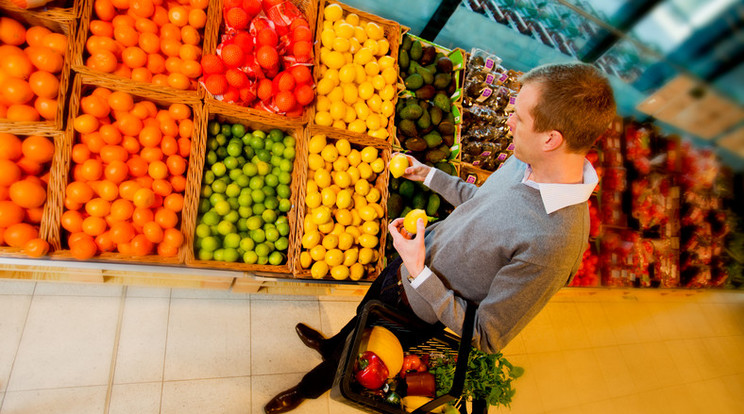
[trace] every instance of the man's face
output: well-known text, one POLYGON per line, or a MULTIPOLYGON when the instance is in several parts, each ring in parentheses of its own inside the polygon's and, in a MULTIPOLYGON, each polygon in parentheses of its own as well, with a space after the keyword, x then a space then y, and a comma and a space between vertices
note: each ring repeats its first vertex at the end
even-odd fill
POLYGON ((539 154, 541 139, 545 133, 539 133, 534 131, 534 120, 530 112, 535 106, 539 97, 540 91, 537 85, 528 83, 523 85, 517 96, 515 104, 515 111, 509 119, 507 123, 513 135, 513 142, 515 147, 514 154, 517 158, 526 163, 530 163, 535 160, 535 156, 539 154))

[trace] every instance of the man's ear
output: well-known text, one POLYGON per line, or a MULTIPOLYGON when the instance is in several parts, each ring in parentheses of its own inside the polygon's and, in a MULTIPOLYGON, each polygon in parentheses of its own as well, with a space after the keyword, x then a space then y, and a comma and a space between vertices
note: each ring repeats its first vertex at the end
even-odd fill
POLYGON ((547 134, 543 143, 543 151, 553 151, 561 147, 564 142, 564 139, 562 133, 556 130, 550 130, 547 134))

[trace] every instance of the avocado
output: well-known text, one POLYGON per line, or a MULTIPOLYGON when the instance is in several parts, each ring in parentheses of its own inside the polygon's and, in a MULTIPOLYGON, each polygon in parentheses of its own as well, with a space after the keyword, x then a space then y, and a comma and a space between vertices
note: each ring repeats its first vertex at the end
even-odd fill
POLYGON ((436 91, 434 86, 426 84, 417 90, 416 91, 416 96, 418 99, 427 100, 431 100, 435 95, 436 91))
POLYGON ((401 119, 397 126, 399 130, 407 137, 414 137, 418 135, 415 123, 409 119, 401 119))
POLYGON ((426 160, 430 162, 435 164, 445 159, 446 155, 441 151, 437 149, 433 149, 435 150, 431 150, 426 153, 426 160))
POLYGON ((453 70, 453 63, 448 57, 444 56, 440 57, 436 60, 437 71, 441 73, 448 74, 452 72, 453 70))
POLYGON ((418 119, 416 122, 417 127, 421 129, 426 129, 430 127, 431 125, 431 117, 430 119, 429 111, 425 110, 424 110, 422 114, 418 119))
POLYGON ((456 171, 456 170, 453 165, 448 162, 444 161, 439 161, 441 162, 436 163, 435 167, 450 175, 455 175, 456 171))
POLYGON ((455 130, 455 125, 449 121, 445 120, 442 120, 438 125, 438 131, 439 131, 441 135, 449 135, 454 134, 455 130))
MULTIPOLYGON (((440 204, 441 204, 441 200, 438 194, 431 192, 431 194, 429 195, 426 207, 426 214, 429 216, 434 216, 437 214, 440 204)), ((390 209, 387 210, 390 211, 390 209)))
POLYGON ((409 150, 414 151, 422 151, 427 149, 427 145, 425 140, 421 138, 417 137, 412 137, 407 139, 404 143, 404 147, 409 150))
POLYGON ((422 76, 423 80, 425 84, 429 85, 433 84, 434 80, 434 74, 435 72, 428 68, 420 65, 418 65, 416 69, 416 73, 422 76))
POLYGON ((418 40, 413 40, 409 52, 410 59, 411 59, 418 62, 421 58, 423 53, 423 49, 421 44, 418 40))
POLYGON ((446 114, 444 120, 449 122, 453 124, 454 126, 455 122, 454 115, 452 112, 446 112, 446 114))
POLYGON ((449 97, 443 93, 439 92, 435 96, 433 100, 434 105, 438 107, 443 111, 449 113, 451 110, 451 102, 449 97))
POLYGON ((449 74, 441 73, 437 73, 434 77, 434 79, 433 84, 436 89, 441 90, 446 90, 447 88, 451 83, 451 75, 449 74))
POLYGON ((420 118, 424 110, 418 105, 416 104, 409 104, 400 111, 400 117, 403 119, 407 119, 411 120, 420 118))
POLYGON ((413 196, 412 201, 412 207, 415 209, 424 209, 426 206, 428 199, 426 195, 422 192, 418 192, 413 196))
MULTIPOLYGON (((401 212, 399 217, 404 217, 413 209, 409 206, 406 206, 401 212)), ((390 244, 392 244, 391 242, 390 244)))
POLYGON ((438 133, 439 132, 433 131, 424 136, 423 138, 426 143, 428 148, 433 148, 439 146, 442 142, 442 136, 438 133))
POLYGON ((447 95, 449 96, 453 96, 457 90, 458 86, 456 79, 453 77, 449 85, 446 90, 447 95))
POLYGON ((446 143, 443 142, 437 149, 441 151, 445 154, 445 158, 447 158, 450 156, 451 152, 450 148, 449 147, 446 143))
POLYGON ((409 51, 410 51, 412 44, 412 40, 410 36, 404 36, 403 39, 402 43, 401 48, 402 49, 408 52, 409 51))
POLYGON ((417 73, 413 73, 406 78, 404 82, 407 89, 414 91, 422 87, 424 83, 424 79, 421 74, 417 73))
POLYGON ((436 106, 432 106, 429 110, 430 120, 431 118, 431 123, 434 125, 439 125, 439 124, 442 120, 442 115, 443 117, 442 110, 436 106))
POLYGON ((404 202, 403 197, 399 194, 394 193, 390 193, 387 201, 387 205, 388 217, 393 218, 400 217, 400 213, 401 213, 404 207, 404 202))
POLYGON ((400 185, 401 180, 400 178, 390 177, 389 185, 390 187, 393 191, 397 191, 400 185))
POLYGON ((443 143, 449 147, 450 147, 454 144, 454 140, 455 138, 454 134, 449 134, 445 135, 442 135, 443 141, 443 143))
POLYGON ((422 57, 417 61, 423 65, 427 65, 431 64, 435 60, 437 52, 435 47, 431 45, 425 45, 422 49, 422 57))
POLYGON ((395 107, 396 113, 398 113, 399 114, 402 109, 408 104, 408 100, 406 99, 398 99, 396 103, 396 109, 395 107))
POLYGON ((410 59, 408 53, 405 49, 401 49, 399 52, 399 65, 402 71, 408 69, 410 63, 410 59))
POLYGON ((398 195, 399 194, 404 197, 409 199, 412 198, 415 192, 415 185, 412 181, 408 180, 403 180, 400 184, 398 191, 398 195))

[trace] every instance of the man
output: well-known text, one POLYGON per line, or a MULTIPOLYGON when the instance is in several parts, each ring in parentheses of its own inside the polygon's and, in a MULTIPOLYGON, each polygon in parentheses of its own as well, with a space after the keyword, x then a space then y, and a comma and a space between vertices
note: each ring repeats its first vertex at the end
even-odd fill
MULTIPOLYGON (((607 128, 615 115, 615 105, 611 86, 598 69, 585 63, 543 65, 524 75, 513 115, 508 123, 513 135, 514 155, 479 188, 408 157, 412 164, 406 171, 405 178, 423 182, 456 207, 447 218, 424 229, 423 221, 419 220, 417 235, 409 240, 401 234, 402 218, 391 221, 389 231, 400 258, 389 265, 375 281, 358 309, 368 300, 375 299, 410 309, 422 320, 433 325, 445 326, 461 335, 466 299, 478 304, 473 337, 473 345, 487 353, 498 353, 537 314, 557 291, 568 283, 579 267, 588 237, 589 223, 587 201, 598 181, 597 175, 585 156, 595 141, 607 128)), ((316 398, 330 388, 345 340, 354 327, 353 319, 338 335, 328 339, 303 324, 298 324, 297 332, 304 343, 322 353, 323 362, 304 377, 299 385, 278 395, 264 407, 267 413, 287 412, 307 398, 316 398)))

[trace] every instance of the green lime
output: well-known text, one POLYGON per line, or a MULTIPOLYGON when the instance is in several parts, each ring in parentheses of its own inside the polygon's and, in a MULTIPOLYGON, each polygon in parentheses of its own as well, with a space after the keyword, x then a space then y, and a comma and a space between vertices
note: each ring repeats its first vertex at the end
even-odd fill
POLYGON ((218 224, 220 220, 220 216, 214 211, 207 211, 202 217, 201 222, 209 226, 213 226, 218 224))
POLYGON ((211 236, 210 236, 203 239, 200 248, 207 251, 212 252, 219 248, 220 246, 220 241, 217 237, 211 236))
POLYGON ((219 193, 214 193, 209 196, 209 201, 213 207, 216 203, 217 203, 221 201, 225 201, 226 199, 223 194, 219 193))
POLYGON ((287 237, 282 236, 275 241, 275 246, 278 251, 286 251, 288 248, 288 244, 289 242, 287 237))
POLYGON ((296 151, 294 147, 286 147, 283 153, 283 157, 288 160, 294 160, 296 156, 296 151))
POLYGON ((196 236, 202 238, 209 237, 211 234, 210 228, 207 224, 201 223, 201 224, 197 225, 195 230, 196 236))
POLYGON ((198 214, 203 214, 207 212, 211 208, 211 204, 208 199, 204 198, 201 198, 199 202, 198 214))
POLYGON ((213 252, 204 249, 200 249, 197 254, 198 259, 201 260, 212 260, 213 258, 213 252))
MULTIPOLYGON (((275 228, 270 228, 265 230, 265 236, 267 241, 269 241, 273 242, 279 239, 280 236, 278 230, 275 228)), ((266 210, 269 211, 271 210, 266 210)))
POLYGON ((296 139, 292 136, 290 135, 286 135, 283 140, 282 142, 284 143, 285 147, 295 147, 296 143, 296 139))
POLYGON ((283 143, 279 142, 275 142, 271 147, 271 151, 273 155, 282 156, 285 146, 283 143))
POLYGON ((230 170, 229 171, 228 176, 230 180, 234 181, 239 177, 243 175, 242 170, 241 168, 235 168, 230 170))
MULTIPOLYGON (((279 223, 278 219, 275 223, 275 225, 278 231, 281 236, 286 236, 289 234, 290 230, 290 226, 285 222, 279 223)), ((281 217, 285 217, 287 216, 283 216, 281 217)))
POLYGON ((246 163, 245 165, 244 163, 242 170, 244 175, 248 177, 250 177, 254 176, 258 173, 258 169, 256 165, 252 163, 246 163))
POLYGON ((238 198, 236 197, 232 197, 228 199, 227 200, 230 205, 232 210, 237 210, 239 207, 238 198))
POLYGON ((252 211, 254 215, 260 216, 266 209, 266 208, 264 204, 254 204, 252 207, 252 211))
POLYGON ((232 222, 226 220, 222 220, 217 226, 217 231, 220 235, 224 236, 231 233, 235 232, 237 230, 235 226, 232 222))
POLYGON ((259 149, 256 151, 256 155, 260 161, 268 162, 271 160, 271 156, 270 152, 264 149, 259 149))
POLYGON ((221 133, 226 136, 229 137, 232 135, 231 126, 232 125, 227 124, 223 124, 221 127, 221 133))
POLYGON ((236 233, 230 233, 226 235, 225 235, 223 239, 223 247, 228 248, 238 248, 240 244, 241 239, 239 235, 236 233))
POLYGON ((280 163, 279 167, 281 171, 286 172, 291 172, 293 169, 293 165, 292 161, 285 159, 283 159, 280 163))
POLYGON ((224 193, 226 190, 227 185, 226 185, 225 181, 221 180, 216 180, 212 182, 211 187, 212 191, 216 193, 224 193))
POLYGON ((233 137, 241 138, 245 135, 246 131, 245 126, 241 124, 237 123, 232 125, 231 130, 233 137))
POLYGON ((281 212, 285 213, 289 211, 291 209, 292 205, 290 200, 285 198, 284 198, 279 201, 278 210, 281 212))
POLYGON ((221 127, 220 123, 214 120, 213 120, 209 122, 208 127, 208 133, 213 136, 219 134, 221 127))
POLYGON ((264 178, 261 176, 255 176, 250 178, 249 183, 249 188, 256 190, 260 189, 264 187, 264 178))
POLYGON ((268 197, 270 196, 274 196, 276 195, 276 191, 274 187, 266 186, 264 187, 263 187, 261 191, 268 197))
POLYGON ((262 212, 261 216, 263 220, 267 223, 274 223, 277 217, 277 213, 273 210, 268 208, 262 212))
POLYGON ((278 184, 276 188, 276 193, 279 198, 289 198, 291 194, 291 190, 289 186, 286 184, 278 184))
POLYGON ((288 224, 289 222, 288 218, 284 215, 282 215, 278 217, 275 223, 276 225, 281 224, 288 224))
POLYGON ((216 150, 219 146, 219 144, 215 137, 211 137, 207 139, 206 147, 207 151, 212 151, 216 150))
POLYGON ((279 200, 274 196, 267 196, 264 202, 264 204, 267 209, 274 210, 278 207, 279 203, 279 200))
POLYGON ((215 136, 215 139, 219 146, 224 146, 228 141, 228 140, 227 136, 222 133, 220 133, 215 136))
POLYGON ((211 170, 215 175, 216 177, 220 177, 224 175, 225 174, 227 169, 224 163, 222 162, 216 162, 211 166, 211 170))
POLYGON ((217 202, 214 206, 214 211, 221 216, 224 216, 229 213, 232 209, 229 202, 225 200, 222 200, 217 202))
MULTIPOLYGON (((247 217, 250 217, 250 215, 246 216, 245 217, 241 215, 241 217, 238 221, 237 224, 237 228, 238 232, 245 232, 248 230, 247 225, 247 217)), ((241 207, 241 209, 244 209, 251 210, 245 207, 241 207)))
POLYGON ((242 153, 242 142, 240 141, 233 140, 228 144, 227 148, 227 152, 230 156, 235 157, 239 157, 242 153))
POLYGON ((263 149, 264 145, 264 139, 255 135, 254 131, 253 136, 250 140, 250 147, 255 151, 260 150, 258 149, 263 149))
POLYGON ((243 152, 244 156, 246 159, 250 159, 254 157, 255 153, 254 149, 250 146, 249 142, 245 142, 245 136, 244 139, 244 143, 243 152))
POLYGON ((279 142, 283 140, 285 136, 283 131, 282 131, 278 129, 272 129, 269 133, 269 138, 275 142, 279 142))
POLYGON ((273 251, 275 252, 272 252, 268 259, 269 264, 274 265, 280 265, 284 262, 285 258, 284 254, 278 251, 273 251))
POLYGON ((224 248, 223 258, 222 260, 226 262, 235 262, 240 258, 240 254, 238 252, 235 248, 226 248, 225 250, 224 248))
POLYGON ((208 165, 212 165, 216 163, 218 161, 218 157, 216 152, 215 150, 211 150, 207 152, 206 161, 208 165))
POLYGON ((231 210, 229 213, 224 216, 224 220, 225 220, 232 223, 237 223, 237 222, 240 218, 240 217, 238 212, 236 208, 235 210, 231 210))
POLYGON ((253 251, 255 246, 255 242, 250 238, 246 237, 243 237, 240 242, 239 247, 247 252, 249 251, 253 251))
POLYGON ((250 193, 245 193, 241 192, 241 193, 238 197, 238 202, 239 206, 244 207, 246 207, 251 206, 252 202, 252 197, 251 199, 250 193))
POLYGON ((241 189, 249 186, 250 179, 251 178, 244 174, 242 170, 237 169, 232 171, 239 171, 239 175, 234 179, 234 181, 241 189))
POLYGON ((210 197, 213 193, 211 186, 203 186, 201 191, 200 193, 200 197, 205 198, 206 198, 210 197))
POLYGON ((219 261, 224 261, 224 249, 220 248, 221 249, 218 249, 213 252, 213 256, 214 260, 219 261))
POLYGON ((218 159, 223 159, 227 157, 228 155, 225 146, 219 146, 215 151, 217 155, 218 159))
POLYGON ((238 209, 238 213, 241 218, 245 219, 249 218, 253 215, 251 206, 240 206, 238 209))
POLYGON ((224 164, 226 168, 231 170, 237 168, 239 164, 238 165, 238 161, 235 157, 231 156, 229 156, 223 160, 224 164))
POLYGON ((250 237, 257 243, 261 243, 265 241, 265 234, 264 230, 259 228, 259 229, 252 230, 250 233, 250 237))
POLYGON ((269 174, 265 176, 264 181, 265 179, 265 184, 271 187, 276 187, 279 183, 278 177, 273 174, 269 174))
POLYGON ((246 251, 246 252, 243 257, 243 261, 248 264, 253 264, 257 263, 258 259, 258 256, 255 251, 246 251))
POLYGON ((271 156, 270 163, 273 168, 272 167, 272 172, 274 168, 278 168, 280 164, 283 159, 281 156, 273 155, 271 156))
POLYGON ((263 257, 268 256, 271 252, 271 250, 269 246, 265 243, 260 243, 255 246, 254 250, 258 255, 259 257, 263 257))
POLYGON ((267 162, 259 160, 257 164, 256 165, 258 174, 262 176, 266 175, 271 171, 271 167, 267 162))
POLYGON ((247 219, 247 226, 249 230, 254 230, 262 227, 264 223, 262 218, 259 216, 252 216, 247 219))
POLYGON ((266 133, 260 130, 254 130, 252 133, 253 136, 258 137, 263 140, 264 139, 266 138, 266 133))
POLYGON ((209 185, 213 183, 214 182, 216 178, 214 174, 211 170, 206 170, 204 175, 203 184, 209 185))
POLYGON ((278 174, 279 182, 282 184, 290 184, 292 179, 290 173, 285 171, 283 171, 278 174))
POLYGON ((251 193, 251 197, 254 203, 262 203, 265 199, 265 194, 262 190, 258 189, 256 190, 252 190, 251 193))
POLYGON ((259 256, 257 264, 260 265, 264 265, 268 264, 268 257, 263 256, 259 256))
POLYGON ((241 187, 236 183, 230 183, 226 188, 225 194, 229 197, 237 197, 239 196, 241 191, 241 187))

